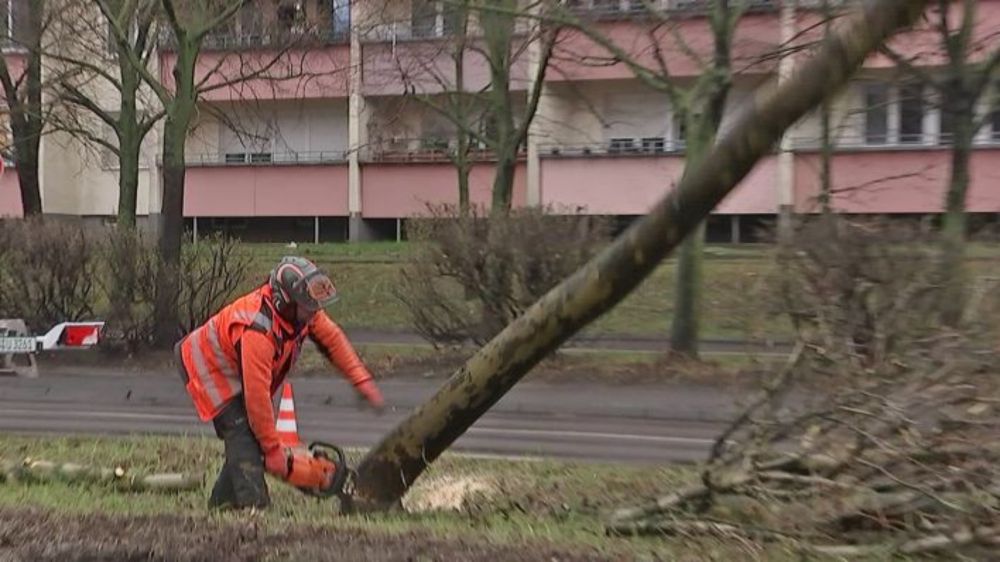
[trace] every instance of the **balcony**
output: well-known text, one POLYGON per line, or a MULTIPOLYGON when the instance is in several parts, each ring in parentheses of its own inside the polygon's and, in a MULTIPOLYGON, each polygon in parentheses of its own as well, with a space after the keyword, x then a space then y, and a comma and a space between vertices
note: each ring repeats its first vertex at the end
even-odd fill
MULTIPOLYGON (((302 2, 296 3, 248 0, 224 27, 207 35, 203 44, 203 51, 225 51, 266 48, 297 48, 330 44, 345 43, 349 41, 351 24, 349 3, 345 0, 336 0, 311 4, 302 2)), ((176 48, 176 41, 169 29, 164 29, 160 36, 160 46, 165 50, 176 48)))
POLYGON ((189 168, 186 173, 184 215, 190 217, 267 217, 300 216, 346 216, 348 212, 348 165, 340 163, 320 162, 302 166, 255 163, 226 163, 219 161, 189 168))
MULTIPOLYGON (((449 162, 417 162, 386 164, 367 164, 362 167, 362 215, 367 218, 393 218, 417 216, 427 213, 427 204, 458 204, 458 188, 456 168, 449 162)), ((495 174, 495 165, 490 163, 474 164, 470 174, 470 199, 473 204, 490 205, 492 186, 495 174)), ((524 204, 526 200, 526 165, 519 162, 515 171, 513 202, 515 206, 524 204)))
MULTIPOLYGON (((541 186, 543 203, 582 209, 591 214, 631 215, 644 214, 681 179, 685 164, 683 155, 677 152, 613 153, 606 150, 598 154, 596 146, 587 153, 562 147, 559 151, 559 157, 546 157, 541 160, 541 186)), ((776 169, 774 157, 769 157, 761 161, 736 189, 713 213, 719 214, 772 214, 777 212, 776 169)))

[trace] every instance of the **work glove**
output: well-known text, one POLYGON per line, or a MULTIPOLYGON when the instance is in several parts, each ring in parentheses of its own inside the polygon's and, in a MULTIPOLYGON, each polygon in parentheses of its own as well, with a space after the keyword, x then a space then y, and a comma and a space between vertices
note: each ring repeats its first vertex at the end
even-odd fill
POLYGON ((369 379, 357 386, 357 390, 361 398, 362 398, 379 414, 383 413, 384 409, 384 401, 380 391, 372 379, 369 379))
POLYGON ((265 453, 265 468, 267 472, 281 479, 287 479, 290 472, 292 452, 290 448, 283 446, 278 446, 265 453))

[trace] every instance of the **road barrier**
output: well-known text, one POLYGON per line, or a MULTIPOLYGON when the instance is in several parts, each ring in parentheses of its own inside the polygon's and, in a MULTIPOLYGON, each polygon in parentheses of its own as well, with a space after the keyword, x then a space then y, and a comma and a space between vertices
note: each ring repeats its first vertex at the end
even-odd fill
POLYGON ((87 349, 98 344, 105 322, 65 322, 57 325, 41 336, 31 335, 23 319, 0 319, 0 375, 10 375, 33 378, 38 376, 37 361, 37 352, 75 349, 87 349), (18 358, 22 359, 19 365, 18 358))

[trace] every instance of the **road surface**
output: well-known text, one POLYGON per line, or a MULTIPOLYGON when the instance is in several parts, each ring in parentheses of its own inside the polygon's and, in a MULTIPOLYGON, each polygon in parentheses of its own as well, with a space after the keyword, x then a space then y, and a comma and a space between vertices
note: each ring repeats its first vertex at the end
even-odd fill
MULTIPOLYGON (((696 461, 702 459, 735 407, 729 393, 720 388, 679 383, 617 387, 592 384, 561 384, 521 383, 454 444, 453 451, 488 455, 567 458, 617 462, 651 463, 696 461)), ((177 376, 163 373, 142 376, 100 373, 43 373, 37 380, 0 377, 0 431, 59 434, 172 434, 213 435, 211 425, 200 423, 177 376)), ((323 440, 351 447, 371 446, 414 407, 433 393, 442 380, 388 380, 381 383, 390 410, 380 417, 359 408, 353 391, 345 381, 332 377, 292 378, 300 436, 305 440, 323 440)))

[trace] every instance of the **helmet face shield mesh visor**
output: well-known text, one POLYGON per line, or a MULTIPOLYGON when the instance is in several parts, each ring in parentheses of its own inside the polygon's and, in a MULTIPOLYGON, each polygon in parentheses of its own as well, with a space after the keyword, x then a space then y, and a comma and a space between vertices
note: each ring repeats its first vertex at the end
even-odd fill
POLYGON ((295 292, 301 299, 296 299, 297 303, 302 306, 311 311, 317 311, 327 307, 337 301, 339 296, 335 287, 329 277, 324 274, 317 271, 305 277, 301 282, 301 290, 295 292))

